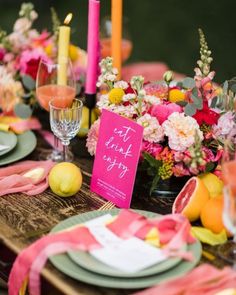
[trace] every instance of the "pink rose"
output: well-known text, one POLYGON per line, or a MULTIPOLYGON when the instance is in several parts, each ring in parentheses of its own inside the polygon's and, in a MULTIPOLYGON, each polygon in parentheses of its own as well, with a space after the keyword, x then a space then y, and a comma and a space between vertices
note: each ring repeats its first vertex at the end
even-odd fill
POLYGON ((152 106, 151 110, 150 111, 151 116, 156 117, 158 120, 160 124, 161 124, 168 119, 168 118, 172 113, 177 112, 181 113, 182 112, 182 108, 178 105, 174 103, 168 103, 170 104, 156 105, 152 106))

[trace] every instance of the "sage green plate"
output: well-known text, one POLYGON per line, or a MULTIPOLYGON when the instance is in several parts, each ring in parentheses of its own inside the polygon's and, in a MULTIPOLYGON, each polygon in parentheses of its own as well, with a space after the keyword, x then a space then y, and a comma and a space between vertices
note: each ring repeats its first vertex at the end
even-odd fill
POLYGON ((8 164, 19 160, 25 157, 31 153, 35 148, 37 143, 37 141, 36 137, 32 131, 27 131, 22 134, 18 135, 17 136, 17 143, 14 149, 12 150, 3 157, 0 158, 0 166, 8 164))
MULTIPOLYGON (((81 251, 69 251, 68 254, 73 261, 82 267, 90 271, 109 276, 114 277, 142 277, 159 273, 171 268, 178 264, 182 259, 178 257, 176 258, 170 258, 166 260, 147 268, 135 273, 126 273, 111 267, 101 262, 87 252, 81 251)), ((150 218, 158 216, 157 214, 150 212, 142 211, 138 211, 146 216, 150 218)), ((183 246, 183 251, 186 251, 187 245, 183 246)), ((80 223, 84 222, 84 220, 81 222, 80 223)))
POLYGON ((8 148, 1 151, 0 152, 0 156, 1 156, 7 153, 13 149, 16 146, 17 142, 17 138, 15 134, 11 132, 8 132, 0 131, 0 144, 8 146, 8 148))
MULTIPOLYGON (((130 278, 118 277, 113 277, 104 275, 89 271, 81 267, 73 261, 70 258, 67 254, 56 255, 51 257, 50 258, 51 263, 58 269, 65 274, 71 277, 80 281, 94 285, 113 288, 126 289, 145 288, 156 284, 182 275, 186 273, 192 269, 197 264, 200 259, 201 255, 201 245, 199 241, 197 241, 193 244, 187 246, 187 250, 193 252, 194 260, 190 262, 183 260, 175 266, 166 271, 160 273, 142 277, 134 277, 130 278)), ((53 228, 51 232, 57 232, 68 228, 77 224, 85 222, 89 220, 108 213, 112 215, 116 215, 119 211, 117 208, 112 210, 104 211, 93 211, 86 213, 80 215, 74 216, 63 221, 53 228)), ((155 214, 150 212, 144 211, 138 211, 141 213, 151 217, 156 216, 155 214)))

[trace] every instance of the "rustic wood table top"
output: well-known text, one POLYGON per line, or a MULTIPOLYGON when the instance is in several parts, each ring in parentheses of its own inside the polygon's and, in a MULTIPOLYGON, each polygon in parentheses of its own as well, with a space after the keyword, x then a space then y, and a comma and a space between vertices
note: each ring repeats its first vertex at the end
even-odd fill
MULTIPOLYGON (((9 269, 14 258, 20 251, 45 234, 58 223, 67 218, 78 214, 98 209, 107 202, 89 189, 93 159, 86 153, 83 140, 73 140, 72 145, 73 152, 76 156, 76 163, 81 167, 83 175, 83 184, 81 189, 75 196, 68 198, 60 198, 54 195, 49 189, 40 195, 34 196, 27 196, 23 194, 10 194, 0 198, 0 277, 6 279, 9 269)), ((42 294, 52 295, 61 294, 73 295, 92 294, 131 294, 133 290, 114 289, 98 287, 86 284, 70 278, 59 271, 49 262, 48 262, 42 273, 43 288, 42 294)), ((141 209, 163 214, 169 213, 171 209, 173 199, 164 198, 150 197, 147 190, 141 180, 136 186, 132 201, 131 208, 136 209, 141 209)), ((219 267, 224 266, 224 262, 217 256, 217 248, 203 245, 204 250, 204 254, 201 259, 200 263, 207 261, 219 267)), ((50 147, 38 136, 38 144, 36 150, 26 159, 37 159, 40 152, 50 147)))

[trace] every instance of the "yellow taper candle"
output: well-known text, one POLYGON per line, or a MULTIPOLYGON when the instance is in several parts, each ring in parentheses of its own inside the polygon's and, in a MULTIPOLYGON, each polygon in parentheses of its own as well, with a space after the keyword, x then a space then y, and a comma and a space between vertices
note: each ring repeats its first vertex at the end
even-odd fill
POLYGON ((111 13, 112 25, 112 50, 113 66, 117 68, 119 72, 118 79, 120 78, 121 74, 121 61, 122 63, 121 56, 122 34, 122 0, 112 0, 112 9, 111 13))
POLYGON ((60 26, 59 29, 58 48, 58 65, 59 63, 58 73, 57 84, 60 85, 66 85, 67 81, 67 65, 69 53, 70 33, 71 29, 68 25, 72 18, 72 13, 69 13, 66 17, 64 21, 64 25, 60 26))

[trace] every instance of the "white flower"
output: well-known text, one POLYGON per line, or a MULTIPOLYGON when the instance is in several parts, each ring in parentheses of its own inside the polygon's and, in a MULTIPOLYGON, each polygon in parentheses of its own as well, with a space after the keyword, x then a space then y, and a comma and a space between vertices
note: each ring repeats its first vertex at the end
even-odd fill
POLYGON ((160 98, 157 97, 153 95, 146 95, 144 98, 145 101, 151 105, 152 105, 156 104, 157 105, 161 103, 161 102, 160 98))
POLYGON ((128 83, 126 81, 120 80, 122 81, 118 81, 114 83, 114 88, 116 88, 127 89, 128 87, 128 83))
POLYGON ((139 96, 140 96, 144 97, 146 94, 145 90, 143 89, 142 89, 138 92, 139 96))
POLYGON ((201 130, 200 132, 199 126, 197 122, 193 117, 187 116, 186 117, 184 113, 173 112, 168 118, 162 125, 163 126, 165 135, 168 136, 169 143, 169 147, 174 150, 179 151, 184 151, 194 143, 195 139, 196 131, 201 141, 202 139, 203 141, 203 134, 201 130))
POLYGON ((97 106, 101 111, 103 108, 108 109, 109 104, 110 104, 108 95, 106 94, 104 94, 99 97, 99 101, 97 102, 97 106))
POLYGON ((24 33, 28 31, 31 27, 32 23, 28 18, 24 17, 18 19, 17 20, 14 25, 14 29, 13 27, 14 32, 20 33, 24 33))
POLYGON ((10 84, 14 82, 14 80, 11 74, 12 73, 9 73, 5 67, 6 66, 0 65, 0 85, 3 86, 10 84))
POLYGON ((222 136, 225 137, 229 134, 232 129, 236 127, 235 121, 235 116, 233 112, 228 112, 224 114, 219 118, 217 125, 214 125, 213 128, 213 132, 216 137, 222 136))
POLYGON ((38 17, 38 15, 36 11, 32 10, 30 13, 30 19, 33 21, 37 19, 38 17))
POLYGON ((164 138, 164 133, 162 127, 159 123, 157 119, 149 114, 145 114, 145 115, 139 118, 138 117, 137 123, 144 127, 143 136, 144 140, 145 140, 152 143, 154 142, 156 143, 161 142, 164 138))
POLYGON ((116 75, 118 74, 118 69, 117 68, 113 68, 112 71, 113 74, 116 75))
POLYGON ((105 80, 113 82, 116 80, 116 75, 109 73, 108 73, 104 75, 103 78, 105 80))
POLYGON ((129 101, 135 99, 136 97, 137 96, 133 93, 128 93, 130 94, 125 94, 123 97, 123 101, 126 102, 124 101, 129 101))

